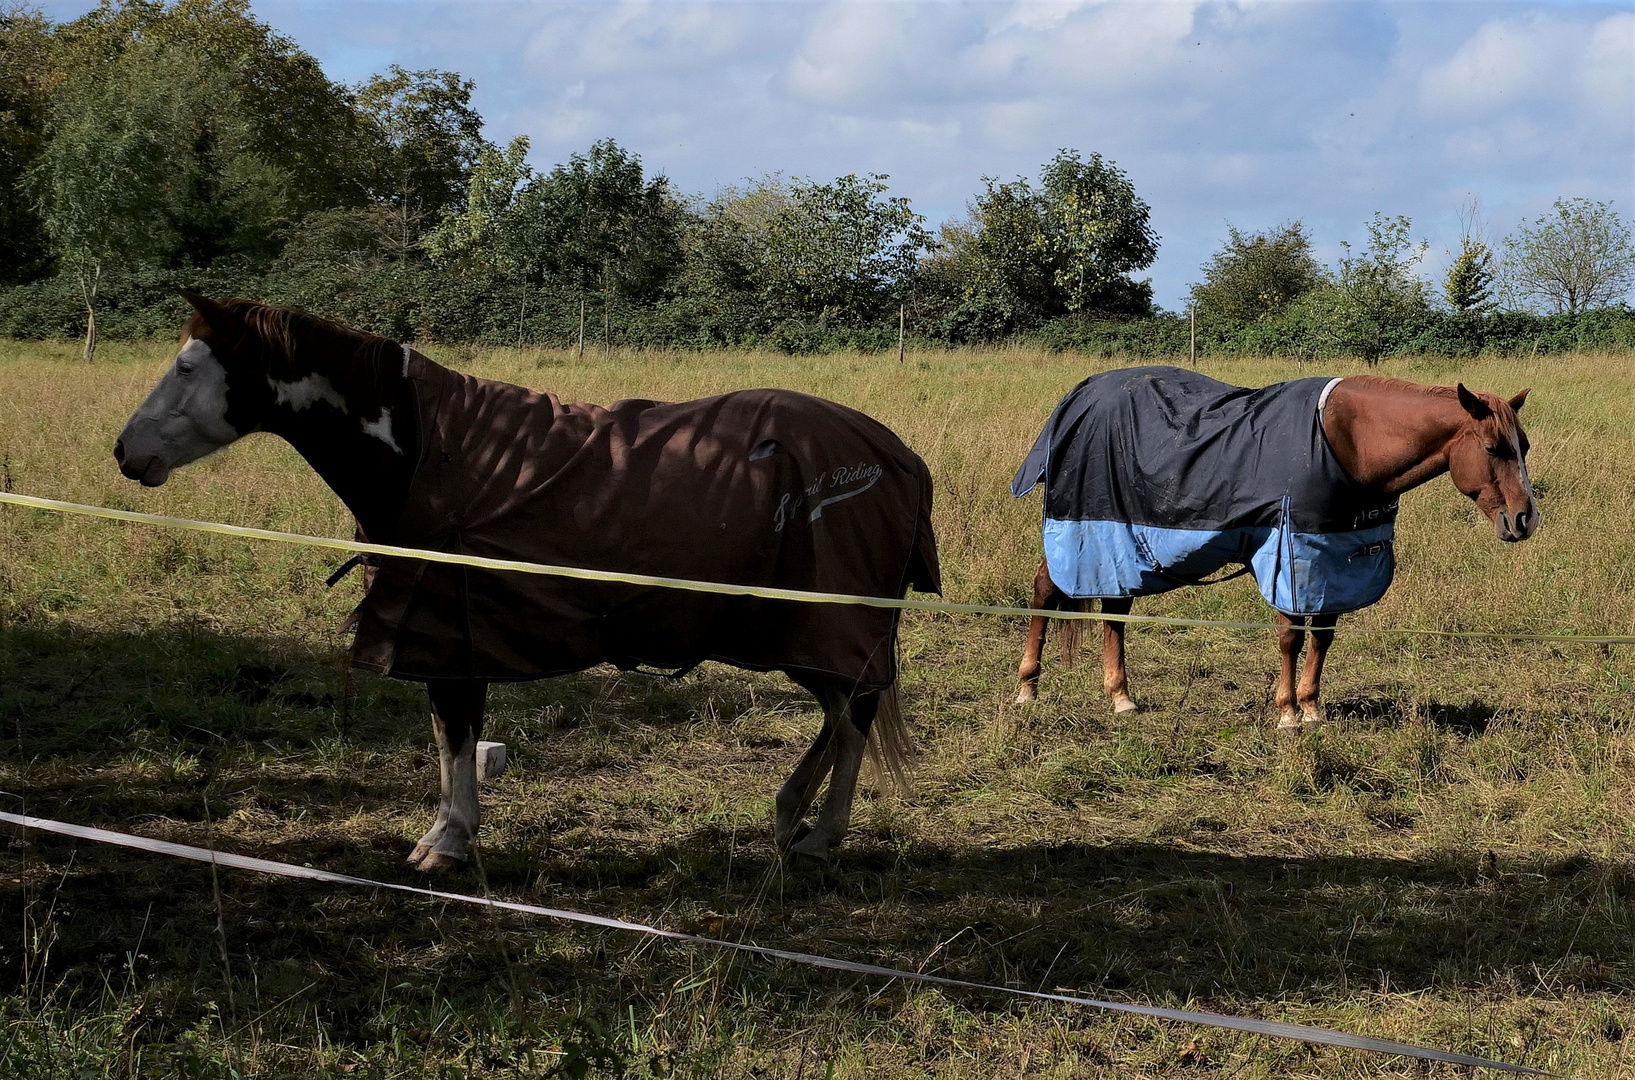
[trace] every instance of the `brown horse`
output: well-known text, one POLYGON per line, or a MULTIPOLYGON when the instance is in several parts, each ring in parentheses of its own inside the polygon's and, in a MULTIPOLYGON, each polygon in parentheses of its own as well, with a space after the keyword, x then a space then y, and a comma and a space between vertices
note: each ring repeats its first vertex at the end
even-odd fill
MULTIPOLYGON (((1314 419, 1313 455, 1328 455, 1344 474, 1330 472, 1340 485, 1353 485, 1353 502, 1379 508, 1359 515, 1393 523, 1397 497, 1443 474, 1489 518, 1500 541, 1517 542, 1534 535, 1540 517, 1525 463, 1530 444, 1517 416, 1529 392, 1525 389, 1508 400, 1458 387, 1421 386, 1390 378, 1363 376, 1332 380, 1307 380, 1304 416, 1314 419)), ((1278 610, 1281 668, 1276 699, 1279 731, 1292 731, 1324 721, 1319 685, 1339 611, 1291 605, 1293 611, 1278 610), (1313 650, 1296 680, 1309 624, 1313 650)), ((1204 575, 1236 562, 1251 570, 1249 553, 1242 547, 1185 578, 1148 565, 1138 583, 1115 596, 1081 589, 1072 596, 1053 579, 1050 558, 1040 564, 1033 583, 1032 607, 1046 610, 1083 610, 1082 600, 1099 596, 1105 614, 1129 615, 1133 598, 1185 584, 1202 584, 1204 575)), ((1163 488, 1175 482, 1159 462, 1136 460, 1143 452, 1162 458, 1168 444, 1129 438, 1101 444, 1107 449, 1087 470, 1133 470, 1143 483, 1163 488)), ((1104 689, 1117 714, 1136 710, 1126 677, 1124 621, 1104 621, 1103 626, 1104 689)), ((1019 704, 1035 701, 1048 619, 1032 618, 1020 667, 1019 704)), ((1390 523, 1375 543, 1344 549, 1379 563, 1373 592, 1339 610, 1353 610, 1379 599, 1391 575, 1390 523)), ((1122 391, 1132 378, 1201 378, 1178 370, 1153 368, 1107 373, 1094 379, 1125 379, 1102 383, 1102 395, 1122 391)), ((1165 416, 1163 424, 1148 424, 1172 443, 1197 437, 1200 424, 1193 413, 1187 429, 1165 416)), ((1219 384, 1227 400, 1299 386, 1292 382, 1252 392, 1219 384)), ((1074 620, 1063 633, 1063 655, 1070 654, 1080 622, 1074 620)), ((1262 581, 1263 595, 1282 598, 1281 586, 1262 581)), ((1283 469, 1287 455, 1249 467, 1283 469)), ((1260 564, 1258 552, 1253 570, 1259 580, 1273 560, 1260 564)), ((1281 549, 1275 552, 1280 566, 1291 565, 1281 549)), ((1273 490, 1282 490, 1283 472, 1277 472, 1273 490)), ((1144 556, 1152 549, 1144 538, 1139 538, 1144 556)), ((1051 522, 1047 503, 1047 555, 1051 522)), ((1262 429, 1253 434, 1256 441, 1268 438, 1262 429)), ((1225 470, 1241 467, 1226 461, 1225 470)))
MULTIPOLYGON (((682 404, 627 400, 603 409, 453 372, 393 341, 349 330, 302 313, 242 300, 217 301, 183 292, 194 309, 174 363, 127 423, 113 450, 123 474, 150 487, 165 483, 172 471, 260 430, 290 442, 352 511, 364 536, 385 544, 679 578, 899 597, 909 588, 939 589, 928 470, 887 428, 844 406, 785 391, 744 391, 682 404)), ((846 831, 861 759, 868 750, 900 779, 909 743, 895 697, 897 612, 608 584, 386 557, 372 572, 356 616, 353 664, 427 684, 442 773, 437 817, 409 857, 423 871, 446 869, 466 859, 479 824, 475 761, 489 682, 565 675, 601 663, 686 670, 707 659, 756 670, 781 670, 816 697, 826 713, 822 729, 777 795, 774 836, 779 849, 824 859, 846 831), (814 826, 803 821, 827 776, 828 793, 814 826)))

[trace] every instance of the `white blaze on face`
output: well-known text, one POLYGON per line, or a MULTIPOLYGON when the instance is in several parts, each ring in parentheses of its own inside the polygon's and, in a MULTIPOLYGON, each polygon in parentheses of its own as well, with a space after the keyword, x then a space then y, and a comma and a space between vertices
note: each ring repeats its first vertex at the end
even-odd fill
POLYGON ((1509 436, 1517 460, 1520 477, 1528 502, 1527 515, 1529 520, 1525 535, 1530 536, 1537 530, 1540 518, 1537 500, 1531 482, 1526 457, 1522 450, 1519 429, 1513 427, 1509 436))
POLYGON ((149 484, 162 484, 172 470, 197 460, 233 442, 242 435, 227 421, 228 401, 227 372, 208 346, 199 339, 186 340, 169 370, 129 420, 121 436, 127 462, 137 471, 133 475, 149 484))

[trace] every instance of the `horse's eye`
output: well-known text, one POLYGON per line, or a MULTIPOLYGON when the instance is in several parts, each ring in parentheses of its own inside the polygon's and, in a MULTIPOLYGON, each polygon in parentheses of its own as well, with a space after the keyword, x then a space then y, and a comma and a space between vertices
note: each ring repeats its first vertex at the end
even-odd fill
POLYGON ((1510 445, 1506 442, 1493 445, 1486 447, 1486 452, 1491 456, 1500 460, 1509 460, 1514 457, 1514 453, 1510 445))
POLYGON ((178 364, 177 369, 180 375, 184 377, 190 377, 194 372, 194 367, 190 364, 178 364))

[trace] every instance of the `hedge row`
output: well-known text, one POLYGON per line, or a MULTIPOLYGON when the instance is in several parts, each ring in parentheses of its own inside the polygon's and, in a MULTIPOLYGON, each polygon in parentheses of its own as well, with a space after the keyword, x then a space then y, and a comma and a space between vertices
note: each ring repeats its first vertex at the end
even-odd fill
MULTIPOLYGON (((494 345, 572 346, 578 336, 580 303, 578 296, 523 286, 501 276, 461 277, 407 264, 390 265, 339 281, 328 271, 289 269, 265 275, 218 262, 213 268, 188 276, 184 283, 213 295, 242 295, 301 306, 349 325, 399 339, 457 341, 494 345)), ((604 311, 594 294, 585 303, 587 348, 601 348, 606 336, 618 347, 705 349, 759 346, 796 354, 842 350, 885 351, 897 345, 896 320, 877 326, 827 324, 824 320, 772 322, 753 309, 725 310, 686 296, 649 305, 612 302, 604 311)), ((1591 351, 1635 351, 1635 310, 1623 306, 1564 316, 1509 312, 1476 317, 1430 312, 1378 328, 1381 355, 1531 355, 1591 351)), ((1132 321, 1062 319, 1046 323, 1020 340, 1046 348, 1106 357, 1150 358, 1188 355, 1190 327, 1185 316, 1164 315, 1132 321)), ((186 318, 187 307, 174 293, 175 275, 116 273, 103 278, 98 307, 99 336, 113 340, 171 337, 186 318)), ((1296 310, 1281 320, 1245 322, 1201 320, 1196 330, 1200 355, 1323 357, 1346 351, 1324 328, 1308 324, 1296 310)), ((64 276, 0 290, 0 336, 15 339, 76 338, 85 332, 85 309, 76 281, 64 276)), ((935 343, 935 337, 914 326, 915 311, 910 307, 908 324, 917 342, 935 343)))

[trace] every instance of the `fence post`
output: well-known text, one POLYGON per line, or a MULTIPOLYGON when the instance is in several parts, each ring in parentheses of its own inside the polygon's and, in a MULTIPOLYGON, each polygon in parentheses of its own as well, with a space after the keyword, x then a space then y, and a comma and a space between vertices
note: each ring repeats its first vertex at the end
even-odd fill
POLYGON ((1190 321, 1190 341, 1189 354, 1190 364, 1194 369, 1196 365, 1196 305, 1195 302, 1189 305, 1190 321))
POLYGON ((899 364, 903 363, 905 358, 906 305, 900 305, 899 312, 899 364))

